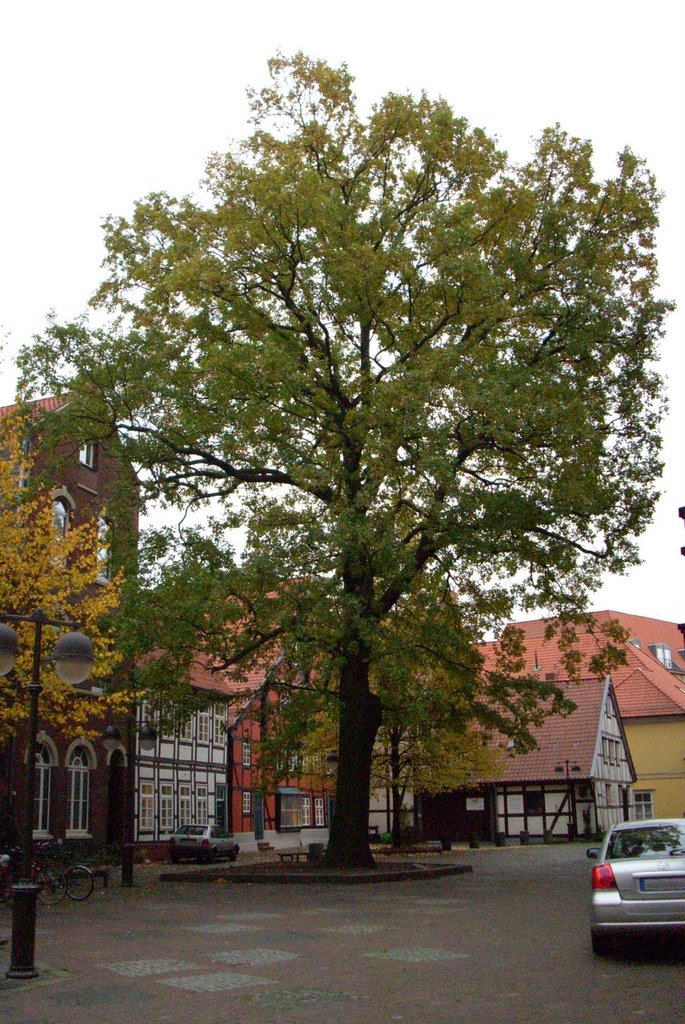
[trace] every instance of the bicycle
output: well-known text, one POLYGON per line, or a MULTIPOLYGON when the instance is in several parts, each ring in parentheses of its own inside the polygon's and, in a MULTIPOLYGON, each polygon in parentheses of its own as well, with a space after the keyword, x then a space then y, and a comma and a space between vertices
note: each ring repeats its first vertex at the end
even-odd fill
POLYGON ((86 865, 82 864, 76 864, 67 868, 65 872, 66 889, 66 893, 69 898, 75 901, 82 901, 88 898, 93 891, 94 885, 94 878, 92 873, 86 865))
MULTIPOLYGON (((67 892, 67 884, 65 874, 58 868, 45 862, 47 843, 36 849, 36 859, 31 869, 30 881, 39 886, 38 898, 43 904, 54 905, 60 902, 65 896, 67 892)), ((0 896, 5 903, 11 902, 14 883, 19 880, 21 857, 21 851, 17 848, 13 848, 9 853, 0 857, 0 896)))

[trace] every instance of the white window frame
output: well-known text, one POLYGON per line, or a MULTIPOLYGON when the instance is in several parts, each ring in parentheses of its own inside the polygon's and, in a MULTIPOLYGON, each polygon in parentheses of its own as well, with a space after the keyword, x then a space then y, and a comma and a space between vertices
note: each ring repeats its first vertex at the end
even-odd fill
POLYGON ((70 520, 70 510, 66 501, 62 497, 58 497, 53 500, 53 525, 55 530, 55 534, 61 539, 65 538, 69 530, 70 520))
POLYGON ((179 740, 185 742, 192 742, 192 718, 189 718, 183 722, 179 728, 178 735, 179 740))
POLYGON ((208 711, 199 711, 197 717, 197 743, 210 743, 210 716, 208 711))
POLYGON ((192 823, 192 789, 190 783, 181 783, 178 788, 179 796, 179 826, 192 823))
POLYGON ((635 811, 635 820, 650 820, 654 818, 654 791, 650 790, 634 790, 633 795, 635 811), (644 814, 645 810, 649 813, 644 814))
POLYGON ((242 811, 243 815, 247 816, 251 815, 252 811, 252 795, 250 790, 244 790, 242 796, 242 811))
POLYGON ((98 523, 98 577, 102 580, 110 580, 112 576, 111 541, 111 525, 107 519, 100 517, 98 523))
POLYGON ((91 441, 83 444, 79 451, 79 460, 80 464, 94 470, 95 467, 96 455, 96 446, 91 441))
POLYGON ((252 763, 251 755, 252 749, 251 738, 243 738, 242 743, 242 763, 243 767, 251 767, 252 763))
POLYGON ((154 832, 154 786, 152 782, 146 781, 140 782, 139 795, 139 832, 154 832))
POLYGON ((279 830, 286 831, 298 830, 302 827, 302 793, 283 793, 279 795, 279 830))
POLYGON ((198 785, 196 788, 196 820, 198 824, 207 824, 208 820, 208 789, 206 785, 198 785))
POLYGON ((36 752, 34 808, 34 832, 45 834, 49 834, 50 816, 51 776, 52 766, 48 748, 42 744, 37 747, 36 752))
POLYGON ((656 658, 662 666, 671 671, 673 667, 673 660, 671 647, 667 644, 663 643, 658 643, 654 645, 654 652, 656 658))
POLYGON ((315 797, 314 801, 314 805, 315 827, 323 827, 325 823, 325 818, 324 801, 323 797, 315 797))
POLYGON ((225 704, 218 704, 214 706, 214 737, 215 743, 223 742, 227 731, 227 709, 225 704))
POLYGON ((90 765, 88 753, 85 747, 80 746, 75 748, 70 757, 68 768, 68 828, 69 832, 88 833, 90 801, 90 765))
POLYGON ((301 814, 301 821, 302 827, 309 827, 311 824, 311 798, 307 795, 302 795, 301 814))
POLYGON ((162 782, 159 787, 159 823, 160 833, 168 833, 174 831, 174 785, 170 782, 162 782))

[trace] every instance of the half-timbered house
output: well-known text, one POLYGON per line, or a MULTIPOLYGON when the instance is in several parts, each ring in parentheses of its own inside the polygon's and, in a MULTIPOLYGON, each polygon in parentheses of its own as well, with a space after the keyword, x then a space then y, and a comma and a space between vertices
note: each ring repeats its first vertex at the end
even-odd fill
POLYGON ((421 797, 421 808, 424 836, 430 839, 507 841, 521 838, 542 839, 565 838, 601 832, 616 822, 633 816, 634 809, 631 789, 635 773, 611 680, 607 677, 603 683, 594 678, 563 684, 577 708, 567 717, 553 716, 531 731, 537 745, 531 752, 518 753, 511 743, 502 742, 500 746, 500 768, 495 778, 450 793, 421 797))

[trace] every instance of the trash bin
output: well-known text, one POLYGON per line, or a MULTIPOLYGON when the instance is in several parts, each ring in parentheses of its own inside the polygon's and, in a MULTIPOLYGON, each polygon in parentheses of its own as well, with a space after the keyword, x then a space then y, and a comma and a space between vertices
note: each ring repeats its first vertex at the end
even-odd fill
POLYGON ((506 847, 506 833, 502 831, 497 831, 495 838, 495 843, 497 847, 506 847))
POLYGON ((524 830, 520 832, 520 842, 521 846, 530 844, 530 836, 529 832, 524 830))
POLYGON ((452 849, 451 840, 449 836, 442 836, 440 842, 441 840, 441 846, 443 851, 449 851, 452 849))
POLYGON ((309 843, 308 848, 307 861, 311 863, 319 863, 323 861, 324 853, 324 844, 320 842, 313 843, 309 843))

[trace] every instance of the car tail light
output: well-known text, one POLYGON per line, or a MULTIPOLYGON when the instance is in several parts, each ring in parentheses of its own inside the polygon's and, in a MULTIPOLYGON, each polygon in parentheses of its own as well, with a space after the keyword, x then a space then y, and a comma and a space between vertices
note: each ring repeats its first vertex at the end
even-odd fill
POLYGON ((592 873, 592 886, 593 890, 601 890, 616 889, 617 885, 613 870, 610 864, 602 864, 594 867, 592 873))
POLYGON ((209 846, 209 841, 207 838, 203 838, 201 842, 201 846, 206 847, 204 846, 209 846))

